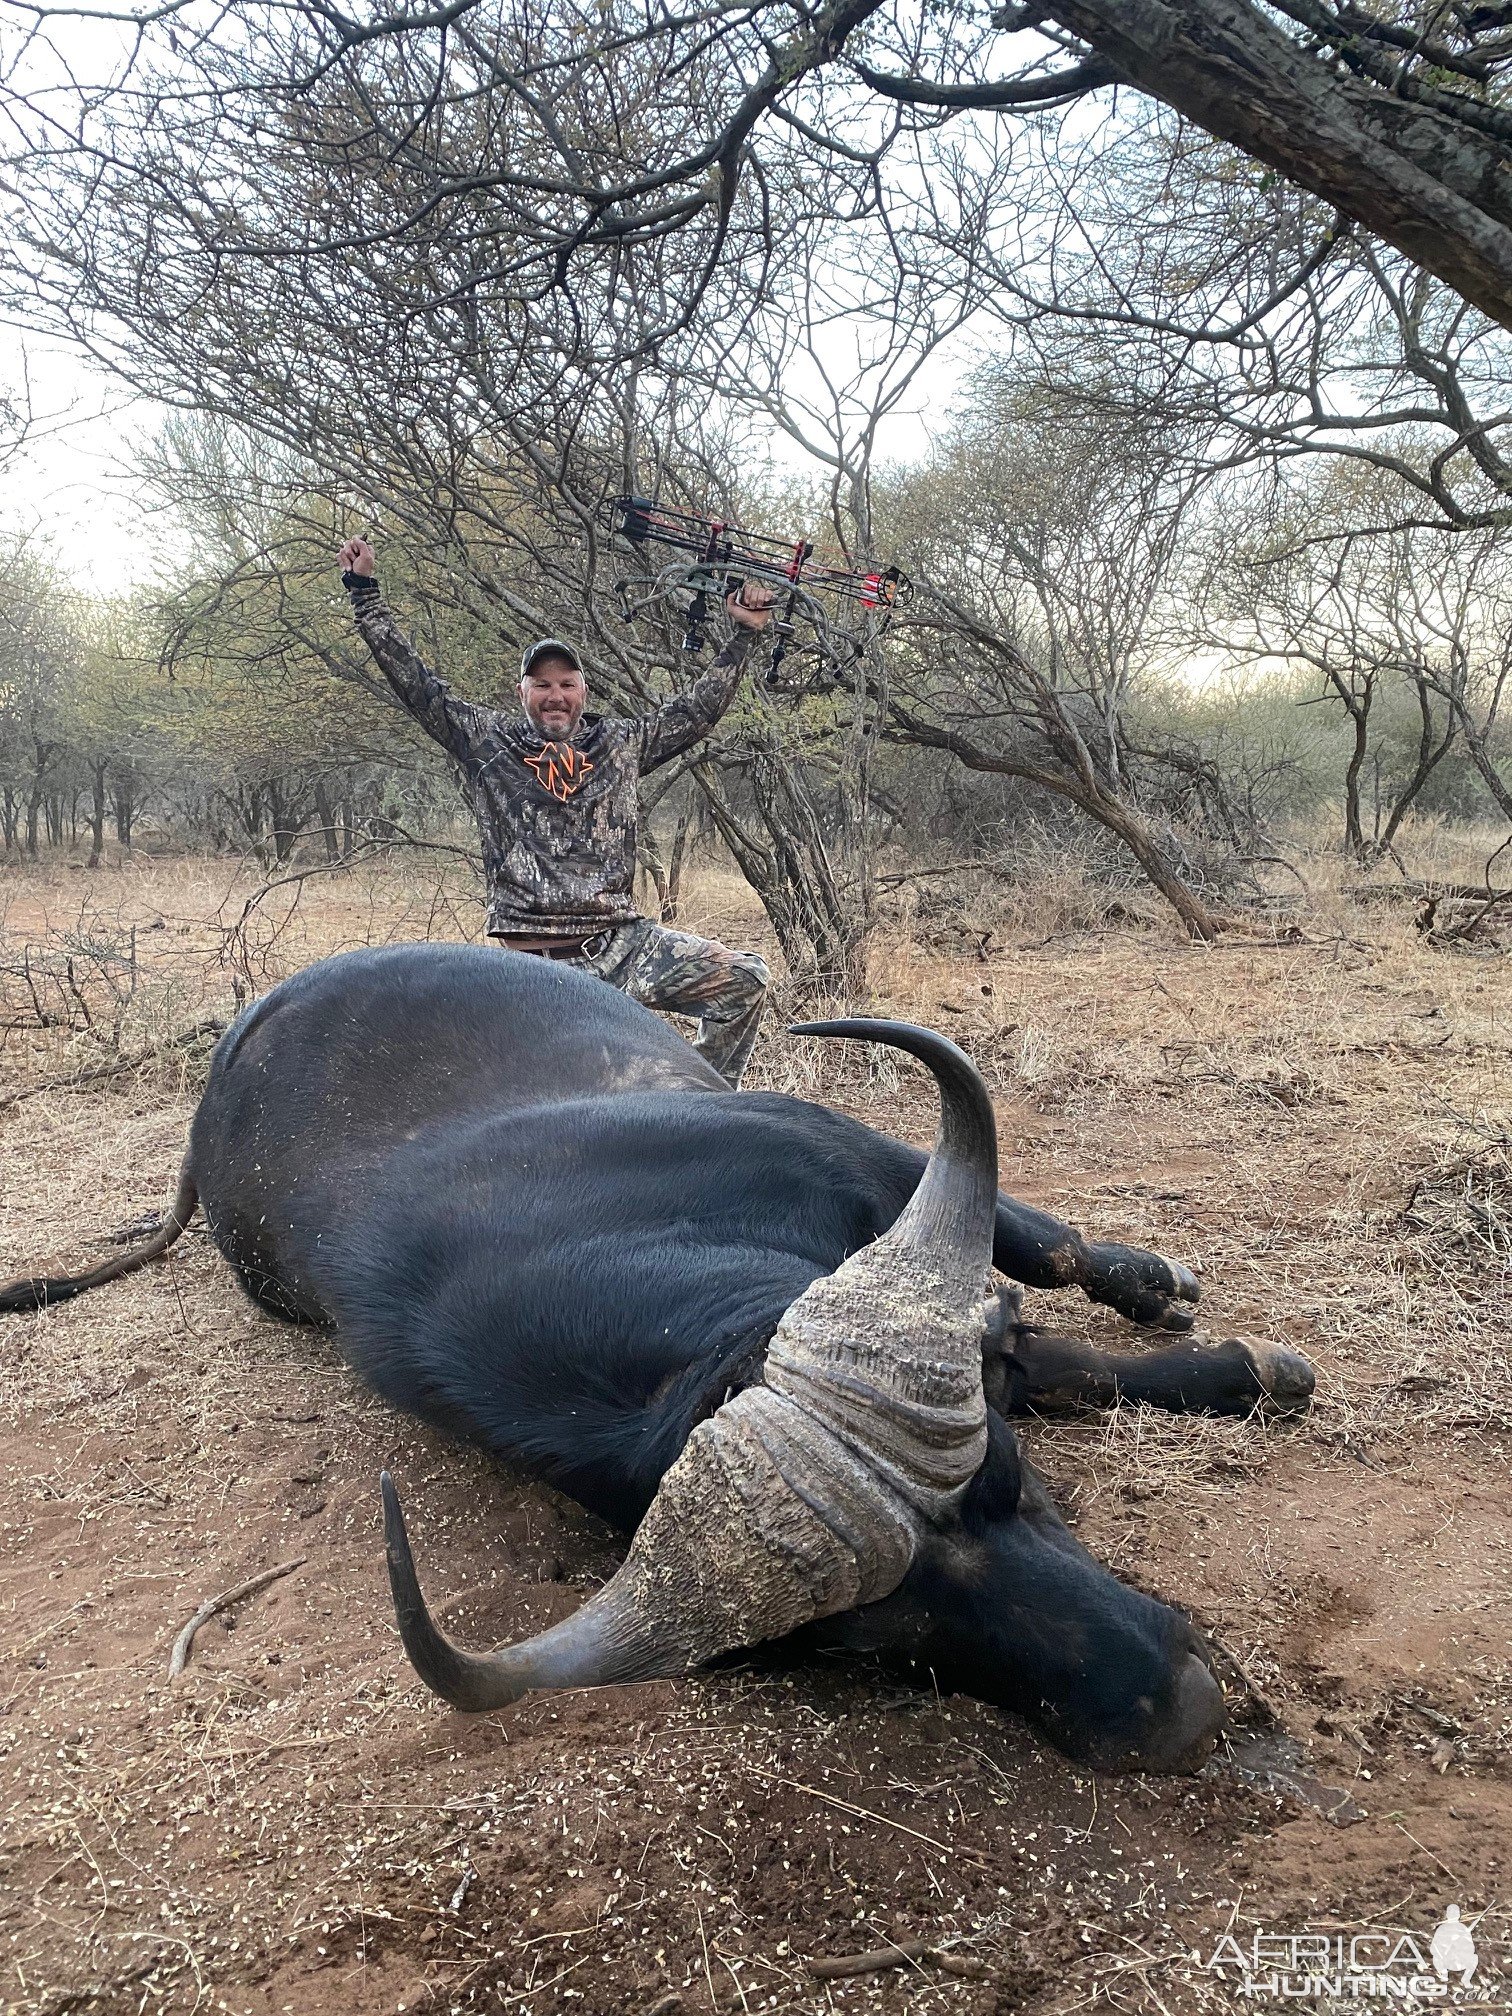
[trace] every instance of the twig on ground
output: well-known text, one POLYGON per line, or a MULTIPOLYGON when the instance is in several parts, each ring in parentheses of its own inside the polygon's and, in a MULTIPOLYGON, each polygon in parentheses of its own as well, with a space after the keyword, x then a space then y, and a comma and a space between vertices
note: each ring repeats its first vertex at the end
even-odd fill
POLYGON ((799 1792, 858 1818, 893 1829, 947 1856, 960 1858, 985 1868, 989 1866, 982 1856, 944 1842, 883 1814, 853 1804, 810 1785, 752 1766, 754 1775, 799 1792))
POLYGON ((711 2008, 717 2010, 718 2004, 712 1976, 709 1951, 700 1904, 695 1897, 695 1905, 705 1973, 711 2008))
POLYGON ((1243 1690, 1273 1726, 1284 1726, 1281 1714, 1269 1697, 1254 1679, 1245 1665, 1229 1645, 1212 1628, 1207 1628, 1205 1634, 1208 1642, 1231 1670, 1243 1690))
POLYGON ((1461 1736, 1465 1733, 1460 1723, 1439 1711, 1398 1692, 1393 1698, 1402 1707, 1426 1721, 1433 1727, 1454 1736, 1461 1736))
POLYGON ((223 1018, 207 1018, 148 1048, 74 1074, 41 1082, 0 1097, 0 1109, 12 1106, 39 1095, 54 1091, 72 1090, 127 1074, 176 1049, 188 1049, 207 1037, 220 1035, 227 1025, 223 1018))
POLYGON ((198 1608, 179 1633, 173 1645, 168 1671, 170 1681, 178 1679, 188 1664, 196 1634, 212 1617, 254 1595, 303 1566, 308 1557, 299 1557, 260 1573, 228 1591, 209 1599, 198 1608))
POLYGON ((918 1938, 897 1942, 890 1942, 888 1946, 841 1956, 810 1958, 808 1964, 811 1974, 822 1979, 839 1979, 901 1967, 927 1957, 930 1953, 929 1942, 918 1938))
POLYGON ((912 1939, 890 1943, 884 1947, 842 1956, 810 1958, 807 1964, 811 1973, 819 1979, 840 1979, 902 1967, 925 1961, 958 1978, 977 1979, 986 1971, 982 1962, 945 1951, 925 1940, 912 1939))

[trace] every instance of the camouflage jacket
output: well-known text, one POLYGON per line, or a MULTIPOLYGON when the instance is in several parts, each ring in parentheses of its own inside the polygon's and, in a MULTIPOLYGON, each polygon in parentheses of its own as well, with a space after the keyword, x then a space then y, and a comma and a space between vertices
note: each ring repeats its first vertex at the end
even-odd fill
POLYGON ((645 714, 627 719, 585 714, 569 741, 552 741, 524 716, 466 702, 423 663, 388 608, 373 576, 344 575, 358 629, 397 697, 456 762, 482 834, 489 934, 525 933, 564 937, 595 932, 636 918, 633 885, 637 858, 638 776, 669 761, 711 731, 734 700, 751 636, 739 629, 694 686, 645 714))

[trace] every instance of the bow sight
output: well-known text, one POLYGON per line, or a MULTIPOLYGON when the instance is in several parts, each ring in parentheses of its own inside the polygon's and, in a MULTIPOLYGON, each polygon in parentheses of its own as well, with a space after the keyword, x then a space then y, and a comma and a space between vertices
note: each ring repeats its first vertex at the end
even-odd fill
POLYGON ((783 660, 799 619, 811 626, 822 662, 836 670, 860 660, 866 644, 851 631, 841 635, 851 657, 842 660, 822 597, 853 602, 873 618, 872 636, 885 630, 895 610, 909 599, 910 583, 896 566, 870 572, 851 569, 840 555, 820 554, 808 539, 787 542, 641 497, 621 496, 604 504, 600 521, 638 550, 651 567, 647 546, 663 546, 687 557, 615 584, 625 621, 632 621, 658 600, 669 599, 684 609, 687 623, 681 647, 690 653, 702 649, 711 604, 738 590, 749 579, 787 590, 784 606, 772 618, 773 649, 766 676, 768 685, 777 685, 783 660))

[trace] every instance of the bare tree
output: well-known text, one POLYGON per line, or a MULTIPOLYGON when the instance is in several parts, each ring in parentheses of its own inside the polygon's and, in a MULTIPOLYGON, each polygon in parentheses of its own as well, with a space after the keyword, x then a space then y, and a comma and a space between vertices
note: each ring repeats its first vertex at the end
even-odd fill
MULTIPOLYGON (((33 859, 38 853, 43 820, 68 751, 68 725, 76 699, 81 653, 71 593, 45 556, 24 539, 16 539, 0 558, 0 789, 4 792, 6 852, 19 844, 33 859)), ((52 825, 58 825, 58 812, 52 811, 52 825)))
POLYGON ((1450 534, 1437 526, 1361 532, 1355 528, 1371 516, 1369 492, 1382 486, 1380 477, 1338 475, 1294 494, 1262 534, 1244 537, 1232 526, 1213 565, 1211 646, 1267 665, 1306 668, 1318 679, 1316 701, 1337 706, 1349 726, 1343 781, 1343 843, 1365 863, 1393 850, 1403 824, 1459 738, 1501 809, 1512 815, 1512 802, 1492 754, 1509 662, 1506 640, 1509 583, 1498 537, 1492 532, 1450 534), (1363 811, 1364 785, 1371 765, 1375 771, 1374 815, 1368 830, 1363 811), (1402 734, 1404 711, 1413 723, 1410 735, 1402 734), (1401 751, 1394 760, 1387 750, 1392 737, 1401 751))
MULTIPOLYGON (((1460 0, 1418 16, 1375 0, 1287 0, 1267 10, 1249 0, 1053 0, 1049 6, 1006 4, 986 17, 960 0, 933 10, 886 10, 879 0, 821 0, 811 8, 694 6, 670 16, 560 4, 548 16, 491 0, 465 0, 360 19, 314 3, 236 8, 177 1, 141 10, 128 55, 124 114, 106 131, 53 110, 46 117, 48 153, 82 145, 97 173, 133 161, 169 201, 190 162, 216 158, 234 125, 268 143, 285 140, 312 101, 339 93, 348 101, 347 147, 330 153, 332 175, 352 174, 366 151, 384 157, 399 206, 358 235, 326 225, 317 199, 288 214, 281 250, 297 264, 318 244, 361 260, 390 232, 440 223, 481 252, 462 288, 501 284, 538 311, 584 259, 691 235, 697 242, 694 297, 745 228, 737 199, 798 138, 816 169, 856 188, 900 140, 962 120, 1038 114, 1119 85, 1133 85, 1312 193, 1440 278, 1494 320, 1512 325, 1512 199, 1504 193, 1512 118, 1504 103, 1509 39, 1500 8, 1460 0), (466 98, 473 112, 473 156, 434 149, 440 113, 466 98), (518 227, 510 255, 500 262, 474 236, 483 211, 510 213, 518 227), (159 123, 166 100, 178 116, 144 158, 148 106, 159 123), (428 161, 429 187, 403 186, 428 161)), ((42 0, 6 0, 22 48, 8 62, 14 90, 25 84, 25 42, 83 10, 42 0)), ((197 217, 200 238, 230 250, 246 208, 223 200, 197 217)), ((675 330, 687 312, 688 295, 663 301, 663 327, 675 330)))
POLYGON ((971 770, 1027 780, 1071 803, 1120 840, 1193 937, 1213 938, 1220 922, 1179 867, 1179 845, 1168 821, 1146 801, 1164 753, 1162 732, 1136 708, 1136 684, 1161 661, 1183 527, 1200 493, 1180 444, 1149 430, 1109 439, 1092 414, 1067 401, 1049 412, 1023 399, 1019 388, 987 379, 970 417, 926 475, 902 487, 896 508, 926 584, 891 653, 888 716, 892 734, 949 753, 971 770))
POLYGON ((228 584, 275 583, 288 652, 361 680, 313 592, 333 531, 361 524, 404 555, 404 590, 422 630, 481 668, 544 629, 580 634, 597 691, 626 703, 662 689, 666 633, 617 621, 602 500, 626 488, 738 505, 773 488, 751 448, 754 426, 780 427, 821 472, 833 534, 850 551, 875 547, 878 431, 936 348, 993 315, 1036 375, 1015 427, 1063 488, 1067 426, 1140 527, 1127 552, 1064 539, 999 496, 994 549, 948 497, 922 550, 935 586, 893 654, 844 686, 832 717, 754 709, 745 736, 693 777, 778 918, 820 970, 852 963, 825 938, 829 912, 866 919, 872 751, 878 719, 987 767, 1022 766, 1118 833, 1195 932, 1215 923, 1186 877, 1156 777, 1178 754, 1129 721, 1129 682, 1152 661, 1179 523, 1215 470, 1262 457, 1277 469, 1316 449, 1373 460, 1397 480, 1389 518, 1492 526, 1512 509, 1497 381, 1512 298, 1502 78, 1512 42, 1483 6, 1411 21, 1382 5, 1254 7, 1244 0, 1059 0, 1043 11, 884 10, 877 0, 649 13, 617 0, 467 0, 358 18, 306 0, 179 0, 125 19, 112 67, 71 75, 63 33, 71 10, 5 0, 13 246, 2 268, 12 307, 69 336, 137 389, 221 430, 196 479, 234 523, 228 584), (1107 443, 1180 443, 1146 492, 1107 443), (839 331, 883 359, 863 397, 830 352, 839 331), (1101 129, 1059 132, 1065 105, 1103 91, 1101 129), (1292 178, 1289 186, 1235 158, 1230 141, 1292 178), (1227 67, 1242 43, 1254 56, 1242 91, 1227 67))

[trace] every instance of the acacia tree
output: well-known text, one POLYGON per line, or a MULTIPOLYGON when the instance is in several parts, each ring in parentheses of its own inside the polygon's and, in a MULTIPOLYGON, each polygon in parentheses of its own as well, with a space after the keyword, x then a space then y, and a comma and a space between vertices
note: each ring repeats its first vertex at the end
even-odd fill
MULTIPOLYGON (((791 357, 781 319, 906 330, 915 356, 932 340, 918 304, 938 301, 941 324, 997 314, 1052 392, 1093 386, 1105 429, 1157 420, 1200 444, 1207 463, 1316 449, 1395 456, 1406 500, 1458 523, 1495 522, 1507 509, 1499 414, 1475 398, 1494 384, 1500 323, 1510 322, 1503 30, 1481 6, 1409 23, 1383 5, 1260 9, 1239 0, 1065 0, 1041 10, 895 9, 873 0, 649 13, 623 0, 559 0, 548 11, 488 0, 353 16, 308 0, 172 0, 145 13, 113 76, 69 78, 65 62, 31 62, 29 38, 54 35, 68 8, 5 6, 21 29, 10 59, 12 302, 78 341, 144 393, 216 419, 271 458, 296 512, 315 468, 321 518, 358 518, 406 546, 422 617, 472 622, 504 649, 575 616, 597 688, 616 700, 656 691, 658 643, 613 621, 597 507, 608 490, 676 487, 688 472, 690 385, 790 420, 791 386, 755 367, 791 357), (858 279, 816 319, 811 276, 831 272, 839 234, 866 254, 837 261, 858 279), (1294 179, 1286 187, 1164 111, 1165 104, 1294 179), (1098 92, 1103 119, 1092 144, 1085 115, 1058 147, 1064 106, 1098 92)), ((826 463, 839 536, 870 543, 870 446, 826 463)), ((1089 743, 1078 703, 1066 748, 1106 750, 1102 781, 1134 797, 1107 719, 1089 743)), ((974 649, 971 598, 949 590, 929 606, 974 649)), ((785 799, 748 781, 747 804, 769 826, 785 799)), ((864 707, 857 705, 854 773, 865 801, 864 707)), ((315 566, 284 548, 277 569, 315 566)))
POLYGON ((43 816, 51 789, 59 783, 68 752, 70 718, 77 699, 81 654, 74 596, 43 555, 33 551, 26 540, 16 540, 0 558, 0 787, 6 852, 20 846, 32 859, 38 855, 43 816))
POLYGON ((1337 472, 1289 497, 1258 533, 1239 531, 1238 512, 1254 527, 1256 499, 1237 500, 1209 565, 1210 645, 1242 660, 1307 669, 1318 681, 1314 702, 1337 707, 1349 725, 1348 752, 1343 775, 1343 845, 1365 864, 1392 850, 1403 824, 1459 738, 1500 808, 1512 815, 1512 802, 1492 754, 1509 660, 1506 638, 1509 583, 1500 538, 1492 531, 1450 533, 1437 526, 1358 531, 1383 483, 1378 473, 1337 472), (1376 782, 1374 819, 1367 831, 1362 805, 1364 781, 1373 765, 1376 782), (1394 757, 1404 710, 1416 725, 1405 751, 1394 757))
POLYGON ((90 850, 84 866, 97 871, 105 859, 107 812, 114 787, 118 836, 124 847, 130 844, 131 816, 161 710, 153 690, 156 667, 131 608, 97 603, 80 608, 78 624, 78 666, 72 705, 63 726, 68 758, 88 782, 90 850), (126 808, 124 835, 120 812, 126 808))
POLYGON ((950 754, 969 770, 1022 779, 1071 803, 1120 841, 1193 937, 1214 938, 1220 922, 1183 874, 1157 776, 1181 755, 1140 705, 1140 684, 1158 669, 1173 643, 1171 603, 1183 533, 1202 491, 1180 443, 1149 429, 1110 441, 1069 398, 1046 409, 1011 381, 981 380, 971 414, 927 470, 900 483, 893 508, 926 582, 890 656, 887 714, 891 734, 950 754))
MULTIPOLYGON (((1359 0, 1260 9, 1243 0, 1069 0, 1063 9, 889 8, 879 0, 683 10, 670 18, 577 0, 521 13, 497 0, 353 17, 306 0, 221 11, 209 0, 151 9, 116 77, 59 83, 60 56, 27 65, 26 38, 56 33, 70 10, 0 0, 25 30, 10 64, 18 291, 40 313, 160 397, 232 411, 357 399, 387 360, 407 367, 396 410, 417 420, 457 397, 475 426, 531 411, 537 450, 582 429, 585 380, 609 388, 635 363, 686 370, 690 334, 726 355, 774 302, 772 282, 811 223, 865 234, 874 272, 873 311, 922 274, 946 297, 970 296, 1052 342, 1068 328, 1141 339, 1137 396, 1176 397, 1283 451, 1345 433, 1362 443, 1360 373, 1375 373, 1374 398, 1409 394, 1458 450, 1402 466, 1440 511, 1484 509, 1454 478, 1459 462, 1505 496, 1495 384, 1506 363, 1486 324, 1509 324, 1506 67, 1512 44, 1494 8, 1455 6, 1422 23, 1359 0), (1059 146, 1062 108, 1091 92, 1102 115, 1059 146), (240 345, 215 340, 229 293, 244 309, 240 345), (259 346, 298 336, 302 363, 263 365, 259 346), (1291 178, 1245 168, 1225 141, 1291 178)), ((445 482, 446 429, 413 471, 445 482)))
MULTIPOLYGON (((1370 0, 1038 0, 983 12, 961 0, 925 10, 888 6, 885 0, 760 1, 739 11, 703 3, 666 16, 627 5, 558 5, 547 15, 487 0, 352 15, 308 0, 228 8, 216 0, 144 6, 130 51, 127 105, 107 135, 53 113, 48 152, 82 143, 97 169, 143 162, 148 123, 170 128, 151 150, 150 177, 171 208, 190 159, 216 161, 234 127, 277 143, 313 97, 334 86, 348 97, 351 153, 331 156, 338 174, 372 137, 399 187, 424 163, 430 187, 354 239, 313 208, 292 213, 281 236, 296 261, 313 248, 360 255, 439 208, 468 236, 484 208, 511 216, 518 249, 502 270, 483 260, 473 283, 501 281, 537 303, 592 256, 689 233, 699 241, 698 269, 710 279, 740 227, 737 192, 765 178, 797 137, 817 170, 855 185, 919 135, 964 119, 1022 117, 1130 85, 1304 188, 1441 279, 1494 320, 1512 326, 1512 198, 1505 192, 1512 128, 1505 86, 1512 45, 1501 8, 1459 0, 1421 13, 1370 0), (467 95, 479 144, 469 162, 434 146, 444 100, 467 95)), ((224 184, 194 220, 203 242, 234 242, 245 214, 224 184)), ((82 9, 6 0, 21 42, 82 9)), ((687 306, 668 299, 662 319, 677 327, 687 306)))

